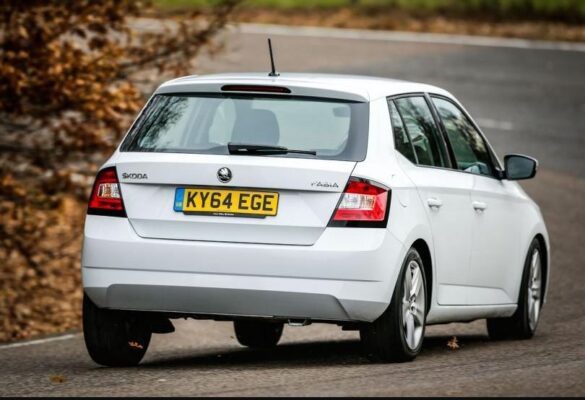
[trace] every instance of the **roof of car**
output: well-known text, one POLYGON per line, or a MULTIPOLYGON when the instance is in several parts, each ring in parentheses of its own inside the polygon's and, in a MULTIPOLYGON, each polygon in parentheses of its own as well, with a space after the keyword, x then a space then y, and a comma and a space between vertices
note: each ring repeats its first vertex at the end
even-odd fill
POLYGON ((440 88, 430 85, 400 80, 367 76, 330 74, 296 73, 282 73, 276 77, 272 77, 265 73, 235 73, 231 74, 194 75, 182 77, 165 82, 157 89, 157 93, 184 92, 219 92, 224 84, 262 85, 283 86, 289 88, 294 95, 311 95, 343 98, 360 101, 370 101, 382 97, 397 95, 405 93, 429 92, 451 96, 448 92, 440 88))

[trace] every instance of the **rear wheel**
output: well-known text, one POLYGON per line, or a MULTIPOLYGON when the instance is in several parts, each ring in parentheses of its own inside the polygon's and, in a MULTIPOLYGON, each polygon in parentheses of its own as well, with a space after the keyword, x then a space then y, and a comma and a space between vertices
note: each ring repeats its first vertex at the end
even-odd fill
POLYGON ((390 306, 386 310, 376 321, 363 327, 360 331, 360 336, 367 355, 373 360, 397 362, 411 361, 421 352, 425 329, 426 305, 426 282, 422 259, 416 249, 411 248, 407 254, 396 285, 390 306))
POLYGON ((88 296, 84 294, 83 305, 83 328, 86 347, 90 356, 96 363, 107 366, 134 366, 140 362, 147 350, 151 337, 150 325, 137 313, 115 310, 102 309, 97 307, 88 296))
POLYGON ((277 323, 269 321, 237 320, 239 321, 234 321, 234 328, 237 340, 241 345, 253 348, 269 348, 277 345, 281 337, 283 330, 283 323, 277 323))
POLYGON ((539 320, 542 303, 543 285, 542 253, 539 241, 535 239, 530 246, 525 263, 517 310, 510 318, 495 318, 487 320, 487 326, 489 337, 496 340, 507 339, 526 339, 531 338, 534 334, 539 320))

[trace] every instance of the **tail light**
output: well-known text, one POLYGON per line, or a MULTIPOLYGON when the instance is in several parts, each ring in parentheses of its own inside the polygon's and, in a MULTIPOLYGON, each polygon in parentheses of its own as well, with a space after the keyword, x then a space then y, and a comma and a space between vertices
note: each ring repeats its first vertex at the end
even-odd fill
POLYGON ((357 178, 350 178, 345 190, 329 224, 330 227, 386 227, 388 218, 390 191, 386 188, 369 181, 357 178))
POLYGON ((126 217, 126 214, 122 198, 119 184, 115 167, 111 167, 103 169, 99 172, 95 180, 89 202, 87 213, 91 215, 100 215, 126 217))

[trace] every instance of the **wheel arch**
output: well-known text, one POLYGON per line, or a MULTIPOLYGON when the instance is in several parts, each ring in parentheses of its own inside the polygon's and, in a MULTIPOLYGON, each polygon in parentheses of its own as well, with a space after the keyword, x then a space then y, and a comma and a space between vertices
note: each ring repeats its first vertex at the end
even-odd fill
POLYGON ((427 285, 426 307, 427 315, 429 311, 432 301, 431 301, 433 293, 433 269, 432 258, 430 248, 424 239, 420 238, 415 240, 411 247, 416 249, 422 259, 423 263, 423 271, 425 274, 425 278, 427 285))
POLYGON ((545 300, 548 291, 549 273, 549 249, 548 244, 543 234, 539 233, 535 235, 534 239, 539 242, 540 248, 543 253, 541 258, 543 266, 543 288, 544 290, 542 295, 545 300))

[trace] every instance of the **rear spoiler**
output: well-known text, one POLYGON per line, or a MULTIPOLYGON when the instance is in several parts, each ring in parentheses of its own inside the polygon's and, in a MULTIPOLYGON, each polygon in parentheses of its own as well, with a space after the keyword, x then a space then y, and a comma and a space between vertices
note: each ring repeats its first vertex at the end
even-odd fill
POLYGON ((255 80, 247 81, 243 80, 230 82, 226 81, 212 81, 190 82, 172 81, 162 85, 156 90, 155 94, 174 93, 223 93, 230 92, 253 93, 269 93, 277 95, 312 97, 327 98, 360 102, 366 102, 370 100, 367 91, 360 89, 355 90, 351 89, 335 88, 317 83, 309 82, 288 81, 285 79, 280 79, 276 82, 272 79, 269 81, 255 80))

